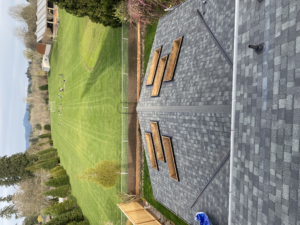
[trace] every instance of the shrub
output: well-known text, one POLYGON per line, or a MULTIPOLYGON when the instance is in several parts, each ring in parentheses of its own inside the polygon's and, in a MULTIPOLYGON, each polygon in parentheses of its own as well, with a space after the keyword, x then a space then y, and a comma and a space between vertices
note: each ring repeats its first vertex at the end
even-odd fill
POLYGON ((66 224, 69 225, 89 225, 89 222, 85 221, 75 222, 74 220, 73 222, 66 224))
POLYGON ((39 139, 37 138, 31 138, 30 140, 29 138, 29 143, 30 141, 32 145, 36 144, 37 143, 39 139))
POLYGON ((114 6, 122 0, 82 0, 78 1, 58 0, 54 0, 54 3, 58 5, 59 8, 64 8, 67 12, 79 17, 81 17, 88 16, 91 21, 96 23, 100 23, 104 25, 105 26, 117 27, 121 26, 120 20, 114 16, 114 6))
POLYGON ((36 124, 34 127, 38 130, 42 130, 40 129, 42 128, 40 124, 36 124))
POLYGON ((83 214, 78 210, 74 210, 60 215, 56 217, 55 217, 45 224, 48 225, 65 225, 71 222, 75 221, 77 222, 82 221, 83 217, 83 214))
POLYGON ((41 155, 50 153, 55 152, 57 153, 57 149, 53 148, 49 148, 44 150, 43 150, 36 153, 38 156, 42 156, 41 155))
POLYGON ((50 159, 58 156, 57 152, 49 152, 51 153, 43 154, 38 157, 40 161, 41 160, 50 159))
POLYGON ((105 160, 101 162, 97 164, 96 164, 95 168, 89 168, 83 173, 85 174, 81 176, 77 176, 78 179, 85 179, 97 184, 105 189, 108 189, 114 187, 118 179, 120 173, 121 174, 122 174, 119 167, 116 163, 112 161, 105 160))
POLYGON ((39 86, 39 90, 48 90, 48 84, 43 85, 39 86))
POLYGON ((49 125, 44 125, 44 129, 50 131, 51 129, 51 125, 47 124, 49 125))
POLYGON ((160 0, 125 0, 127 1, 122 1, 114 6, 114 15, 121 21, 126 23, 130 23, 131 25, 135 24, 139 22, 142 27, 145 27, 146 25, 150 24, 154 21, 158 20, 163 14, 164 13, 163 9, 165 8, 169 5, 173 5, 177 0, 170 0, 166 1, 160 0))
POLYGON ((63 185, 65 186, 61 186, 55 189, 50 190, 42 193, 41 195, 46 196, 59 197, 64 198, 68 196, 68 193, 70 189, 70 185, 63 185))
POLYGON ((42 138, 51 138, 51 133, 48 133, 40 135, 37 137, 42 138))
POLYGON ((44 182, 45 187, 46 186, 53 187, 58 187, 69 184, 69 179, 68 175, 65 175, 61 176, 51 179, 48 181, 44 182))
POLYGON ((56 215, 60 215, 66 212, 68 212, 72 210, 77 207, 76 201, 70 199, 60 203, 58 203, 54 205, 43 210, 42 213, 44 215, 52 215, 52 216, 56 215))
POLYGON ((59 177, 60 176, 67 175, 66 171, 64 169, 60 169, 62 170, 59 170, 50 174, 48 177, 51 178, 59 177))
POLYGON ((57 166, 49 171, 51 172, 49 173, 53 173, 59 170, 63 169, 63 167, 61 166, 57 166))

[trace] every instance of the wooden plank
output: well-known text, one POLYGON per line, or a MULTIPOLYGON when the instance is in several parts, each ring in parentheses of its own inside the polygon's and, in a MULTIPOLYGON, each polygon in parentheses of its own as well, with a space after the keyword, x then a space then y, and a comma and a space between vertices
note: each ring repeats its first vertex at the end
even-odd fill
POLYGON ((158 170, 158 167, 155 154, 154 149, 152 137, 151 133, 149 133, 145 132, 146 141, 147 145, 148 152, 149 154, 151 167, 156 170, 158 170))
POLYGON ((173 41, 172 49, 171 52, 167 67, 166 72, 164 79, 164 82, 173 80, 174 75, 178 59, 182 42, 183 38, 183 36, 181 36, 181 37, 173 41))
MULTIPOLYGON (((138 22, 137 27, 137 102, 139 101, 140 91, 140 87, 141 67, 141 35, 140 22, 138 22)), ((140 152, 139 127, 139 121, 138 116, 137 114, 136 129, 136 172, 136 195, 139 195, 140 189, 139 184, 140 184, 139 180, 140 176, 140 152)))
POLYGON ((142 224, 147 222, 151 222, 156 220, 152 215, 145 210, 140 210, 142 211, 134 211, 126 213, 127 216, 130 220, 131 221, 135 224, 142 224))
POLYGON ((156 49, 155 48, 151 64, 150 69, 147 80, 146 85, 152 85, 154 80, 155 74, 159 60, 162 48, 163 47, 160 47, 156 49))
POLYGON ((170 177, 177 181, 179 181, 174 156, 171 140, 171 138, 166 136, 162 136, 163 143, 167 160, 169 171, 170 177))
POLYGON ((156 151, 158 161, 159 160, 163 162, 165 162, 165 159, 163 151, 162 144, 160 136, 159 125, 158 127, 158 122, 156 122, 152 121, 151 123, 150 121, 153 136, 155 149, 156 151))
POLYGON ((154 221, 153 221, 142 223, 136 224, 139 225, 161 225, 161 223, 156 220, 154 221))
POLYGON ((130 203, 123 203, 117 204, 120 209, 125 213, 133 211, 145 210, 144 209, 138 202, 132 202, 130 203))
POLYGON ((157 71, 155 78, 154 84, 151 95, 152 97, 154 96, 158 96, 161 88, 162 82, 163 77, 166 66, 167 61, 168 57, 168 54, 160 59, 157 71))

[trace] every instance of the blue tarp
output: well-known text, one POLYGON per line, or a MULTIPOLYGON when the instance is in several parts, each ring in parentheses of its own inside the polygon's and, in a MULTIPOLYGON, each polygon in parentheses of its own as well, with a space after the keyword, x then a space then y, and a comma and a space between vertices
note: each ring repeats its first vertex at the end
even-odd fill
POLYGON ((203 212, 198 212, 196 215, 196 216, 195 220, 198 221, 200 221, 200 225, 213 225, 211 224, 210 224, 208 216, 203 212))

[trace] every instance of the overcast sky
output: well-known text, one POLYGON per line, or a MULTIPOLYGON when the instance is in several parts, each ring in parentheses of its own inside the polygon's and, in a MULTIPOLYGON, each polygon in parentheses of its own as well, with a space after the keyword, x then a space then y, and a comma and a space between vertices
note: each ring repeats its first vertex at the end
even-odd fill
MULTIPOLYGON (((22 52, 25 48, 21 41, 20 41, 12 35, 13 28, 18 25, 8 14, 8 8, 19 3, 27 3, 26 0, 0 0, 0 25, 1 29, 0 36, 0 156, 9 155, 19 152, 24 152, 26 147, 25 138, 25 130, 23 126, 23 120, 26 109, 26 105, 22 102, 22 98, 26 97, 27 95, 28 80, 25 73, 27 69, 27 62, 23 57, 22 52)), ((0 218, 0 225, 8 225, 22 224, 20 220, 13 220, 8 221, 0 218)), ((10 193, 13 193, 14 189, 9 187, 8 189, 0 187, 1 196, 5 196, 10 193)), ((0 204, 1 209, 4 206, 0 204)))

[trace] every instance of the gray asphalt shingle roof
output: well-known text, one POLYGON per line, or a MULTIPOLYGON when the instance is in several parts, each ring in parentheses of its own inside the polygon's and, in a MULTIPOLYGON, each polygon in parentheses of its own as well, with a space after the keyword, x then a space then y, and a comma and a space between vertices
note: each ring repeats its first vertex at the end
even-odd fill
MULTIPOLYGON (((232 224, 300 224, 300 175, 299 171, 300 155, 299 151, 300 129, 300 1, 292 0, 265 0, 260 3, 256 1, 240 0, 239 17, 239 39, 237 69, 237 89, 233 183, 232 224), (247 45, 265 43, 266 49, 264 53, 258 55, 247 45)), ((159 21, 149 62, 151 62, 154 49, 163 45, 161 57, 170 53, 173 40, 184 35, 182 47, 173 81, 161 85, 160 97, 151 97, 152 86, 148 87, 143 84, 140 100, 137 108, 154 195, 156 199, 190 224, 194 224, 194 214, 199 211, 205 211, 212 220, 214 225, 228 223, 229 159, 191 210, 190 206, 230 148, 230 116, 232 81, 232 71, 196 14, 196 9, 202 10, 202 1, 188 0, 159 21), (150 120, 159 121, 161 133, 172 137, 174 151, 180 182, 176 182, 169 177, 167 163, 158 162, 159 171, 153 170, 149 165, 149 159, 144 135, 144 131, 151 131, 150 120)), ((230 58, 233 59, 234 16, 235 8, 234 1, 208 0, 204 19, 230 58)), ((148 65, 145 79, 146 81, 150 65, 148 65)))
MULTIPOLYGON (((232 77, 232 71, 196 14, 196 8, 202 9, 202 1, 189 0, 159 21, 149 61, 151 62, 154 50, 159 46, 163 46, 161 56, 171 53, 172 41, 180 36, 184 37, 174 78, 171 82, 163 83, 159 97, 151 97, 152 86, 146 86, 144 81, 139 102, 137 108, 144 146, 146 150, 146 154, 154 195, 157 200, 192 225, 197 211, 205 211, 216 225, 227 221, 228 211, 229 163, 228 160, 219 173, 192 209, 190 206, 229 150, 230 144, 230 125, 232 77), (159 172, 149 167, 149 158, 144 133, 146 131, 151 131, 150 120, 159 121, 161 134, 171 136, 180 182, 177 182, 170 178, 167 163, 158 161, 159 172)), ((234 1, 227 1, 215 0, 210 2, 210 7, 207 7, 205 17, 211 29, 215 33, 226 52, 233 58, 234 1)), ((150 63, 149 62, 146 74, 145 81, 149 72, 150 63)))
POLYGON ((233 217, 233 224, 299 224, 300 216, 299 164, 300 160, 299 148, 300 128, 300 16, 300 1, 291 0, 287 1, 280 0, 272 1, 263 1, 260 5, 255 1, 241 0, 240 4, 239 17, 239 34, 237 92, 236 119, 235 151, 234 164, 234 190, 234 199, 232 211, 233 217), (264 42, 266 45, 266 51, 258 56, 252 50, 247 48, 248 44, 258 44, 264 42))

